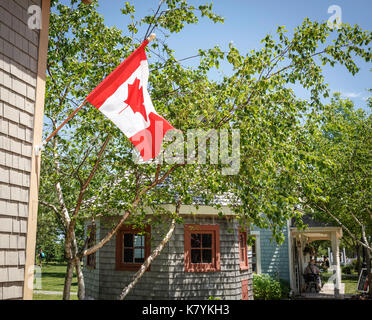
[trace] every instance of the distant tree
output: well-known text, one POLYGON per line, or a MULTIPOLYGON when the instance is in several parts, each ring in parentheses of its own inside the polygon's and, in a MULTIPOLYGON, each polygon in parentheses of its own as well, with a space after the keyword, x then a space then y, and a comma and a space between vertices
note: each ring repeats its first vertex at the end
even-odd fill
POLYGON ((51 215, 49 210, 43 207, 41 207, 38 214, 37 232, 36 245, 36 253, 38 253, 41 248, 45 254, 45 258, 47 262, 52 261, 64 261, 64 249, 61 245, 61 239, 63 239, 63 232, 62 227, 56 216, 53 214, 51 215))
MULTIPOLYGON (((332 221, 343 227, 345 240, 354 244, 364 247, 367 253, 368 266, 372 251, 372 210, 371 206, 372 200, 371 184, 372 162, 372 115, 360 109, 356 110, 352 101, 348 99, 341 99, 340 94, 336 94, 330 104, 326 106, 322 118, 319 134, 314 136, 317 157, 323 160, 318 163, 319 165, 311 168, 313 175, 308 175, 308 179, 316 186, 312 192, 305 192, 303 198, 315 217, 322 220, 332 221)), ((371 97, 367 103, 371 108, 371 97)))

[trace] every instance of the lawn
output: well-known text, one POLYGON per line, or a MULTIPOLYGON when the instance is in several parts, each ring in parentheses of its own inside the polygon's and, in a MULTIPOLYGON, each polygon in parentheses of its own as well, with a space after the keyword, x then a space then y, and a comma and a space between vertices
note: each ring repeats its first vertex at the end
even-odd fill
POLYGON ((342 282, 345 283, 345 294, 349 294, 353 295, 357 294, 356 287, 357 289, 358 278, 352 278, 350 279, 342 279, 342 282))
MULTIPOLYGON (((341 275, 342 283, 346 284, 345 285, 345 294, 352 295, 354 295, 358 293, 356 290, 358 281, 358 274, 356 273, 352 273, 354 274, 343 274, 341 275)), ((332 274, 330 273, 322 273, 322 281, 325 283, 330 278, 332 274)))
MULTIPOLYGON (((62 294, 64 285, 64 281, 66 270, 66 264, 56 263, 51 262, 43 265, 41 269, 41 282, 37 279, 37 275, 35 273, 34 291, 52 291, 61 292, 61 295, 51 294, 33 293, 33 300, 57 300, 62 299, 62 294), (39 282, 39 286, 37 285, 39 282)), ((77 292, 77 283, 75 273, 74 275, 73 282, 71 288, 71 292, 77 292)), ((71 295, 71 299, 75 300, 77 299, 77 295, 71 295)))
MULTIPOLYGON (((33 300, 62 300, 62 295, 47 294, 43 294, 35 293, 33 295, 33 300)), ((78 300, 77 295, 71 295, 70 298, 70 300, 78 300)))

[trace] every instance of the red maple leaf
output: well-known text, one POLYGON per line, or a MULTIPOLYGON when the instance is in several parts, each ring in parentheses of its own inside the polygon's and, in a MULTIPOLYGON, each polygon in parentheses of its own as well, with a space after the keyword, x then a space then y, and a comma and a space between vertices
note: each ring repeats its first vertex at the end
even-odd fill
MULTIPOLYGON (((130 106, 133 112, 135 113, 137 112, 141 114, 145 120, 146 121, 148 121, 147 113, 144 104, 143 91, 143 87, 139 88, 140 82, 140 81, 137 77, 133 83, 128 85, 128 96, 126 100, 123 102, 130 106)), ((120 112, 121 113, 125 108, 120 112)))

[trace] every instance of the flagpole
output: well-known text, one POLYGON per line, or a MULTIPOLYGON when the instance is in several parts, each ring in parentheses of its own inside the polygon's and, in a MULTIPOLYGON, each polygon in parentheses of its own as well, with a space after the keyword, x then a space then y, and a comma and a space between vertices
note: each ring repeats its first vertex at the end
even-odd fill
POLYGON ((147 39, 148 42, 150 42, 156 38, 156 34, 155 33, 151 33, 149 37, 147 39))
POLYGON ((61 128, 81 109, 87 102, 87 100, 83 100, 85 101, 76 109, 60 124, 58 128, 57 128, 44 140, 45 144, 48 143, 51 138, 58 133, 61 128))
POLYGON ((39 151, 43 150, 44 146, 50 141, 52 137, 56 135, 60 130, 71 118, 75 116, 78 111, 83 108, 83 107, 87 102, 87 100, 84 100, 82 104, 71 113, 49 136, 43 141, 41 145, 36 145, 35 148, 35 155, 37 156, 39 155, 39 151))
MULTIPOLYGON (((84 100, 82 104, 69 115, 47 138, 43 141, 41 145, 36 145, 35 148, 35 155, 38 156, 40 151, 43 150, 44 146, 49 142, 52 137, 56 135, 59 131, 71 118, 75 116, 78 111, 83 108, 83 106, 89 101, 85 100, 84 100)), ((146 39, 149 43, 150 42, 156 38, 156 34, 154 33, 153 33, 146 39)))

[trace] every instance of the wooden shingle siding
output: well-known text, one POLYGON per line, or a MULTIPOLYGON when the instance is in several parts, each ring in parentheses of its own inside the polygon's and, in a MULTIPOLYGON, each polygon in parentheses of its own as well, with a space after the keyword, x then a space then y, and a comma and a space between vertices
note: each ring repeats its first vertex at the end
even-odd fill
POLYGON ((288 242, 288 228, 283 228, 283 232, 285 236, 284 244, 277 244, 273 239, 272 232, 267 229, 261 229, 255 226, 254 230, 260 232, 260 238, 261 260, 261 273, 270 275, 275 278, 279 278, 285 280, 289 282, 290 280, 288 242))
MULTIPOLYGON (((141 279, 127 297, 127 299, 164 299, 168 300, 179 299, 198 299, 205 300, 212 296, 221 299, 242 300, 242 291, 241 286, 242 280, 248 280, 248 298, 253 300, 252 281, 252 269, 241 271, 239 263, 239 251, 237 225, 222 218, 205 218, 184 218, 184 224, 220 224, 220 230, 221 272, 185 272, 184 243, 184 226, 178 224, 171 239, 162 252, 153 262, 151 266, 151 271, 145 273, 141 279)), ((87 296, 96 299, 118 299, 123 288, 132 280, 134 272, 128 271, 115 271, 115 245, 116 239, 115 237, 97 252, 96 270, 84 269, 87 296)), ((157 228, 152 227, 151 233, 152 237, 152 249, 163 239, 157 228)), ((101 222, 100 226, 97 225, 97 238, 103 238, 111 226, 105 225, 101 222)))
POLYGON ((25 258, 30 179, 36 91, 39 37, 39 30, 32 30, 28 28, 27 23, 29 16, 27 12, 29 6, 35 4, 41 6, 41 0, 17 0, 13 1, 5 0, 0 0, 0 299, 19 299, 23 297, 23 289, 25 269, 25 258))
MULTIPOLYGON (((90 297, 98 297, 99 291, 99 274, 100 258, 99 256, 100 250, 95 253, 96 262, 95 260, 95 266, 94 270, 93 268, 86 267, 86 256, 84 259, 84 274, 85 282, 90 284, 86 289, 86 295, 90 297)), ((96 240, 101 238, 100 237, 100 221, 96 221, 96 240)), ((87 227, 86 225, 84 237, 87 238, 87 227)))

